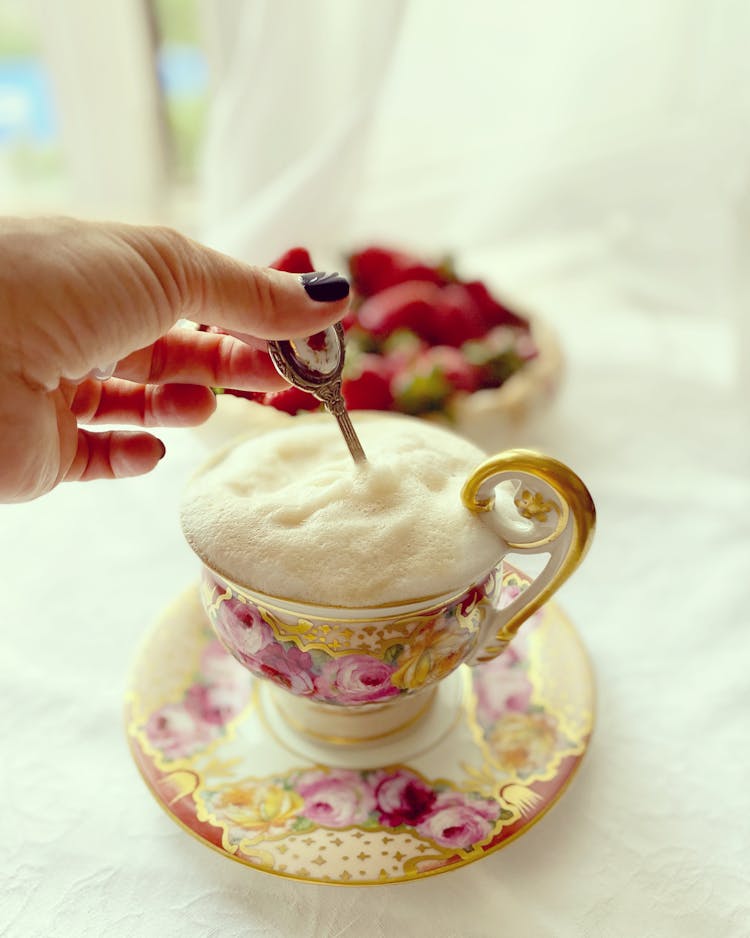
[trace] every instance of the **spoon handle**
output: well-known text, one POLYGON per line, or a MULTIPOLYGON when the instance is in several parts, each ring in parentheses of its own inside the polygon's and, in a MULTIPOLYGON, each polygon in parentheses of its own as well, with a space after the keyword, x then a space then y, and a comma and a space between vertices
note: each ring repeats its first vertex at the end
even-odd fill
POLYGON ((320 389, 315 393, 322 401, 328 411, 336 420, 352 457, 356 463, 366 463, 366 457, 360 441, 352 424, 341 392, 340 383, 336 383, 320 389))

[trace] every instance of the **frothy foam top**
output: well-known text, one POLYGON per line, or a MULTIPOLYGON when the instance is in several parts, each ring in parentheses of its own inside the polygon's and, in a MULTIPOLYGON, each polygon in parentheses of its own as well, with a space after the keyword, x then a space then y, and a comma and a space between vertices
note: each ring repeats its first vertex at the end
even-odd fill
POLYGON ((461 502, 460 491, 470 471, 486 457, 482 451, 448 431, 421 420, 393 415, 355 414, 354 422, 368 458, 367 465, 355 466, 333 419, 327 414, 296 418, 293 425, 241 443, 219 454, 188 483, 180 516, 186 539, 208 565, 228 578, 269 595, 346 606, 378 605, 466 588, 499 560, 502 548, 498 536, 461 502))

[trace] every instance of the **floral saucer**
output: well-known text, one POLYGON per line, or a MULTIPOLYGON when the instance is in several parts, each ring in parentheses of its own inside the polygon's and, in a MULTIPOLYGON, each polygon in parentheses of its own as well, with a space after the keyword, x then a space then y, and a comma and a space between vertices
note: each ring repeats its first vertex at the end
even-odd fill
MULTIPOLYGON (((369 768, 314 763, 298 753, 275 728, 279 721, 265 687, 223 650, 207 623, 196 587, 186 592, 166 611, 148 635, 132 670, 126 706, 127 733, 135 762, 156 799, 178 824, 209 846, 257 870, 307 882, 334 884, 392 884, 452 870, 494 852, 526 831, 560 798, 585 753, 593 724, 594 686, 588 658, 572 625, 552 602, 526 623, 512 645, 498 659, 473 669, 463 666, 453 676, 454 715, 441 736, 422 740, 408 760, 369 768)), ((529 584, 517 571, 505 574, 505 585, 515 592, 529 584)))

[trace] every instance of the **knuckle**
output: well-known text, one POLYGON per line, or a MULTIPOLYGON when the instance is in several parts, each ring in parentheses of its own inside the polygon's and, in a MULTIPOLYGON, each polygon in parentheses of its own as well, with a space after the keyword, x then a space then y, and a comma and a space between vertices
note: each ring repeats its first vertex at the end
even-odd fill
POLYGON ((257 322, 264 327, 271 326, 280 319, 281 307, 279 300, 279 293, 268 276, 258 268, 253 268, 250 280, 250 296, 249 300, 255 312, 257 322))
POLYGON ((154 383, 159 381, 166 372, 168 365, 168 343, 166 338, 162 337, 152 345, 147 374, 147 383, 154 383))
POLYGON ((174 229, 160 226, 148 229, 148 245, 145 258, 147 264, 171 310, 178 311, 184 308, 190 301, 191 292, 189 286, 193 278, 190 244, 186 237, 174 229))

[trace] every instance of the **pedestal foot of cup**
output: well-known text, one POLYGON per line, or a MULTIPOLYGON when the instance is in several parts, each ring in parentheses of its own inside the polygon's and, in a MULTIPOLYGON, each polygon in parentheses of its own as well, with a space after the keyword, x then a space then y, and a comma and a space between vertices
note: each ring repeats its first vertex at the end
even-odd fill
POLYGON ((435 745, 453 726, 460 712, 464 683, 462 667, 437 685, 395 701, 358 707, 338 707, 295 696, 266 682, 260 685, 260 702, 269 729, 290 752, 315 762, 349 768, 372 768, 400 762, 435 745))

